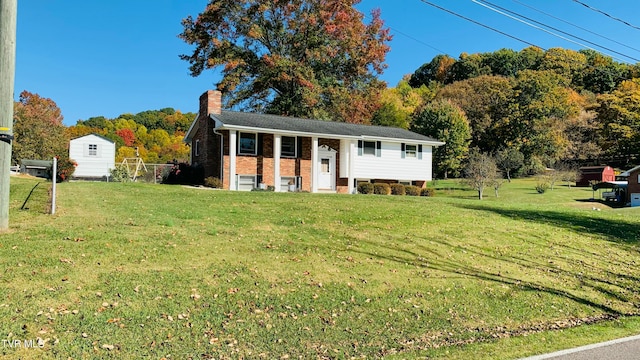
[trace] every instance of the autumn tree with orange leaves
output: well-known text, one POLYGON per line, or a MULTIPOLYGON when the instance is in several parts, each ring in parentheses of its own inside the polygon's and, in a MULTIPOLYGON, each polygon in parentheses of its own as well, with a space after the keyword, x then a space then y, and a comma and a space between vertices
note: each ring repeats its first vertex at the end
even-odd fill
POLYGON ((21 159, 51 160, 55 156, 68 157, 68 136, 65 132, 65 127, 62 122, 63 117, 56 103, 52 100, 24 90, 19 97, 19 101, 14 104, 14 132, 15 140, 13 144, 11 160, 12 164, 20 164, 21 159))
POLYGON ((182 60, 189 61, 191 74, 197 76, 210 69, 220 69, 223 77, 216 87, 223 92, 226 105, 253 111, 292 116, 360 123, 368 123, 378 106, 380 93, 387 85, 377 77, 386 68, 385 59, 391 38, 377 10, 371 13, 371 22, 364 24, 364 15, 354 8, 361 0, 211 0, 202 13, 195 18, 190 16, 183 20, 184 31, 179 35, 185 42, 196 47, 191 55, 181 55, 182 60))

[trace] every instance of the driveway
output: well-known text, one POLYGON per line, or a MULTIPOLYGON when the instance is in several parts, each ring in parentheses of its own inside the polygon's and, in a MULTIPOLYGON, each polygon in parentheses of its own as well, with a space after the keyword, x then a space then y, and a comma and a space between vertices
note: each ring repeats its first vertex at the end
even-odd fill
POLYGON ((640 360, 640 335, 629 337, 610 341, 557 352, 553 353, 529 357, 521 360, 544 360, 548 359, 559 360, 598 360, 602 359, 611 360, 640 360))

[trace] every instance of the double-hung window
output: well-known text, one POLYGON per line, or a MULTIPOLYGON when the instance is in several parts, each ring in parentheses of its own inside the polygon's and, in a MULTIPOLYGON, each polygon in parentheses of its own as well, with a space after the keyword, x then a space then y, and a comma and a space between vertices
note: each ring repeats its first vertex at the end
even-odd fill
POLYGON ((405 157, 408 158, 417 158, 417 146, 415 145, 411 145, 407 144, 406 146, 405 144, 405 157))
POLYGON ((281 156, 284 157, 296 157, 296 144, 297 142, 296 137, 285 136, 281 136, 281 156))
POLYGON ((247 133, 241 132, 239 135, 239 141, 238 154, 247 155, 256 155, 257 151, 257 138, 255 133, 247 133))
POLYGON ((421 160, 422 158, 423 145, 408 144, 402 143, 401 146, 401 156, 404 160, 404 158, 413 159, 417 159, 421 160))
POLYGON ((97 156, 97 144, 89 144, 88 147, 88 156, 97 156))
POLYGON ((376 143, 372 141, 363 141, 363 155, 368 156, 375 156, 376 154, 376 143))

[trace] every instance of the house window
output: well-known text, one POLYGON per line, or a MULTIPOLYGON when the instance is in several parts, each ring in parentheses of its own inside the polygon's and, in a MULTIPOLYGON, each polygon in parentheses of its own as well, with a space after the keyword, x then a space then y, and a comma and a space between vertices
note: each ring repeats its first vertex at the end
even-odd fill
POLYGON ((238 175, 238 190, 246 191, 250 191, 257 187, 256 180, 256 176, 254 175, 238 175))
POLYGON ((406 146, 405 144, 405 157, 408 158, 417 158, 417 146, 415 145, 411 145, 407 144, 406 146))
POLYGON ((195 141, 194 152, 195 156, 199 156, 200 155, 199 150, 199 140, 197 140, 195 141))
POLYGON ((97 156, 97 144, 89 144, 88 147, 88 156, 97 156))
POLYGON ((363 141, 363 155, 371 156, 375 156, 376 154, 376 143, 372 141, 363 141))
POLYGON ((246 155, 256 155, 257 142, 256 139, 256 134, 252 133, 240 133, 239 140, 239 144, 238 153, 246 155))
POLYGON ((296 157, 296 137, 282 136, 281 141, 281 156, 284 157, 296 157))

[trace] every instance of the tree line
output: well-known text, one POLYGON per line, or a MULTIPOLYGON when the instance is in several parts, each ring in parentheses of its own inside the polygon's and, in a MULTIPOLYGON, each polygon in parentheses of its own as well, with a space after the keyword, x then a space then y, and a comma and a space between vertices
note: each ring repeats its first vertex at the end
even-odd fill
POLYGON ((69 140, 89 134, 98 134, 115 142, 116 146, 116 164, 125 158, 140 157, 147 163, 187 162, 189 157, 189 148, 182 140, 196 114, 192 113, 182 113, 171 108, 144 111, 136 114, 125 113, 111 120, 103 116, 92 117, 86 120, 78 120, 76 124, 68 127, 64 125, 61 111, 53 100, 24 90, 14 104, 14 140, 12 148, 11 164, 20 164, 21 159, 50 159, 57 156, 60 163, 69 163, 75 159, 68 159, 69 140))
POLYGON ((608 163, 615 166, 628 167, 636 161, 640 150, 640 66, 616 62, 611 58, 591 50, 576 51, 556 48, 545 51, 531 47, 518 51, 503 49, 491 53, 463 54, 456 60, 446 55, 438 55, 401 81, 395 88, 387 89, 383 95, 380 107, 371 120, 374 124, 404 127, 445 141, 446 145, 435 150, 434 163, 438 177, 460 176, 471 149, 494 155, 507 150, 523 155, 523 165, 518 170, 527 173, 535 173, 545 168, 569 163, 575 165, 608 163))

